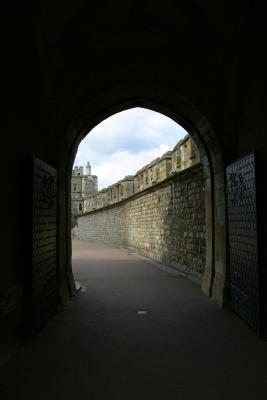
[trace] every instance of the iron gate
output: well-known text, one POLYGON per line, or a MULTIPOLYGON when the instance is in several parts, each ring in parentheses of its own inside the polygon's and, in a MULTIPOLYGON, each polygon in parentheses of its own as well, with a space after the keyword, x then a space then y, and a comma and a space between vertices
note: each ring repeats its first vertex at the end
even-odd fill
POLYGON ((56 273, 57 253, 57 171, 52 167, 41 160, 34 158, 32 168, 33 179, 32 186, 32 264, 30 277, 31 283, 30 310, 30 315, 28 323, 28 336, 33 336, 47 321, 56 310, 57 277, 56 273))
POLYGON ((259 314, 259 281, 258 248, 257 225, 256 185, 255 168, 255 154, 251 153, 228 166, 226 170, 226 184, 228 215, 229 241, 230 265, 230 287, 233 310, 252 328, 259 334, 260 327, 259 314))

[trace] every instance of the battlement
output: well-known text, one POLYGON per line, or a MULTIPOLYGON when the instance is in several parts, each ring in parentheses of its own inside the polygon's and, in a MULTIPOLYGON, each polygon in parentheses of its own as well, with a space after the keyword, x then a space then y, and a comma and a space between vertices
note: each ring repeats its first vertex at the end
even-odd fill
POLYGON ((75 176, 83 176, 83 166, 75 166, 73 170, 72 171, 72 175, 75 176))
POLYGON ((179 141, 172 151, 168 151, 161 156, 153 160, 142 168, 138 170, 134 176, 127 176, 106 188, 105 188, 98 192, 96 191, 85 199, 83 205, 83 213, 89 212, 121 201, 149 187, 166 179, 170 176, 191 166, 199 162, 200 158, 198 150, 190 135, 186 135, 186 137, 179 141))

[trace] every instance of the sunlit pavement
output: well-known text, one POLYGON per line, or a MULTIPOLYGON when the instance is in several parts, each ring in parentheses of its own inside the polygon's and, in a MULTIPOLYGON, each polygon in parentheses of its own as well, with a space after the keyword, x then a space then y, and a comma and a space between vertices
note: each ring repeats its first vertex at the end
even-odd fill
POLYGON ((0 385, 0 399, 64 400, 77 399, 155 400, 216 399, 267 399, 267 342, 261 340, 234 314, 222 310, 208 298, 203 295, 199 286, 184 277, 166 273, 152 263, 129 252, 103 244, 74 241, 73 246, 73 265, 75 278, 81 285, 79 292, 62 313, 53 318, 33 342, 23 347, 1 372, 0 385))

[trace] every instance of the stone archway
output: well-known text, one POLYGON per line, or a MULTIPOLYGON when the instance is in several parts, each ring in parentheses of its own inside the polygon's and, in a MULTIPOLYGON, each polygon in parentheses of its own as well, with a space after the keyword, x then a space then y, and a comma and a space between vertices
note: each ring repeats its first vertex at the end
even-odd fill
POLYGON ((65 140, 62 146, 58 169, 59 169, 59 202, 60 206, 59 225, 59 266, 60 290, 63 300, 67 295, 67 287, 72 292, 74 288, 71 266, 71 237, 70 232, 71 228, 70 217, 71 212, 70 201, 70 179, 72 166, 79 143, 88 133, 91 129, 103 120, 116 113, 134 107, 143 107, 159 112, 171 118, 185 128, 193 138, 199 149, 201 156, 204 170, 205 182, 206 236, 207 249, 205 270, 202 289, 205 294, 210 296, 222 307, 225 299, 225 286, 227 273, 226 250, 225 196, 224 191, 224 166, 219 145, 211 126, 203 114, 186 99, 173 90, 163 86, 143 82, 138 84, 132 83, 114 88, 105 92, 86 105, 86 109, 77 114, 65 135, 65 140))

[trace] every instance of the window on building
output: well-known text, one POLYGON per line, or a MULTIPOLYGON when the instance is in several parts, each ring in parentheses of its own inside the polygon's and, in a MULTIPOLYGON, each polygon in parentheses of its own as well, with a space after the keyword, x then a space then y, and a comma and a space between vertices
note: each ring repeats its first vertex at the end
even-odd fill
POLYGON ((77 184, 74 184, 73 186, 73 190, 77 190, 77 184))
POLYGON ((82 205, 83 204, 79 203, 79 211, 82 211, 82 205))

